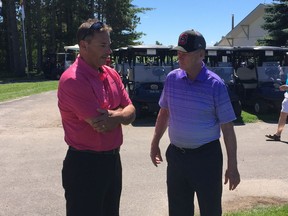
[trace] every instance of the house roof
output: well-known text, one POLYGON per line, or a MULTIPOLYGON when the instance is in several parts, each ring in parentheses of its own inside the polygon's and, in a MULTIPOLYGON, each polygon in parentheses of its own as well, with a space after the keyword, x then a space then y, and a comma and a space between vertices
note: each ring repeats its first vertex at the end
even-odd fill
MULTIPOLYGON (((237 37, 241 32, 245 31, 247 26, 251 25, 255 20, 259 19, 259 17, 263 17, 265 12, 266 4, 263 4, 261 3, 252 11, 238 24, 225 36, 222 37, 218 44, 221 44, 222 41, 225 40, 232 38, 237 38, 237 37)), ((249 32, 245 32, 248 34, 249 34, 249 32)))

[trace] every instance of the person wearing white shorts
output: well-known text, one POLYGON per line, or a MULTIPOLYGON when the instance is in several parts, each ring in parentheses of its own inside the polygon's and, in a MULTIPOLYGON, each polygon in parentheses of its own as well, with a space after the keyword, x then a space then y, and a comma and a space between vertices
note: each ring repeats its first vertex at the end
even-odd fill
POLYGON ((285 85, 282 85, 278 88, 282 91, 286 91, 284 95, 285 98, 283 99, 282 103, 282 107, 279 118, 278 123, 278 125, 276 133, 272 135, 271 134, 267 135, 264 135, 268 138, 276 141, 280 141, 281 139, 281 134, 283 130, 286 123, 287 118, 288 114, 288 79, 287 80, 285 85))

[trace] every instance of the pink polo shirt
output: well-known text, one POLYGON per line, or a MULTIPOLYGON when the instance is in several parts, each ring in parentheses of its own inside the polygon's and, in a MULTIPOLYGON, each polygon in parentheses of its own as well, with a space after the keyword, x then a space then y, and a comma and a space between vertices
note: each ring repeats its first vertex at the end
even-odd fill
POLYGON ((80 150, 84 150, 105 151, 114 149, 120 146, 123 142, 123 138, 121 125, 111 131, 103 133, 100 133, 93 129, 85 120, 86 119, 95 117, 100 115, 96 108, 103 108, 112 110, 118 107, 124 107, 132 103, 117 72, 113 69, 107 66, 101 66, 103 73, 100 73, 96 70, 90 67, 79 55, 76 60, 62 75, 59 81, 58 94, 58 105, 62 119, 65 136, 65 140, 68 145, 80 150))

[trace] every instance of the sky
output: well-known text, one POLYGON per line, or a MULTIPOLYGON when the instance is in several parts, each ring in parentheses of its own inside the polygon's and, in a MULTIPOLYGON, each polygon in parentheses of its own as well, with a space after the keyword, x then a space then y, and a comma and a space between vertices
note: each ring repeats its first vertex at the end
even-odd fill
POLYGON ((221 40, 221 38, 231 31, 232 27, 232 13, 234 16, 234 27, 238 24, 260 4, 268 4, 274 2, 271 0, 209 0, 207 1, 201 0, 138 0, 133 0, 132 4, 138 7, 145 7, 154 8, 154 10, 145 12, 145 14, 138 14, 142 22, 137 26, 136 31, 145 33, 147 35, 138 40, 146 44, 155 44, 157 40, 164 45, 176 45, 180 34, 186 30, 193 29, 199 31, 205 37, 207 45, 213 45, 221 40))

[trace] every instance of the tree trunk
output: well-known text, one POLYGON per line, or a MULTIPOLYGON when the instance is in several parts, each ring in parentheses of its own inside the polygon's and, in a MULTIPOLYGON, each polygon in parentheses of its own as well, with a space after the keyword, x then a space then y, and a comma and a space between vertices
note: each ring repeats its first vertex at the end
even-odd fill
MULTIPOLYGON (((9 61, 9 72, 10 72, 18 76, 25 76, 25 68, 24 64, 21 64, 20 54, 19 33, 17 29, 16 17, 16 13, 15 2, 13 1, 7 1, 7 30, 9 61)), ((23 56, 24 60, 25 62, 25 56, 23 56)))

